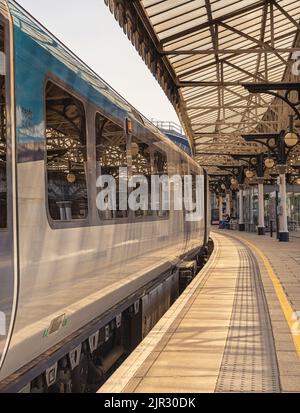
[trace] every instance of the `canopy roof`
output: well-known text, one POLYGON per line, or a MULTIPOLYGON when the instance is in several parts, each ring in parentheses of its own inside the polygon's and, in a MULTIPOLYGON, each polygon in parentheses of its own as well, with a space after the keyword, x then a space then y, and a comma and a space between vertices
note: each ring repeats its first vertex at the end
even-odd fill
MULTIPOLYGON (((250 94, 241 84, 250 83, 299 82, 299 77, 292 73, 292 66, 295 62, 295 53, 300 54, 300 0, 269 0, 263 1, 243 0, 105 0, 118 21, 174 105, 193 148, 195 157, 201 165, 219 165, 234 164, 230 154, 257 153, 265 150, 259 143, 246 143, 240 135, 259 132, 270 133, 279 132, 287 127, 290 108, 278 98, 264 94, 250 94)), ((216 168, 209 167, 209 172, 215 172, 216 168)))

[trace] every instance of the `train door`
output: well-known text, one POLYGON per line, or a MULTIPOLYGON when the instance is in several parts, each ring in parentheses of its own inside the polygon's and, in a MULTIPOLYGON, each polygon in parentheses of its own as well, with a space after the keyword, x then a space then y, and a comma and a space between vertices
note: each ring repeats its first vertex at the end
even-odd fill
POLYGON ((208 175, 206 171, 204 169, 204 245, 208 244, 210 230, 211 214, 211 196, 209 188, 209 184, 208 175))
POLYGON ((9 343, 9 338, 13 316, 15 283, 14 278, 13 233, 12 179, 12 126, 11 115, 10 88, 9 53, 9 30, 8 13, 6 7, 6 2, 0 0, 0 369, 9 343))
POLYGON ((188 162, 182 159, 180 165, 180 173, 182 177, 182 187, 183 205, 183 209, 184 229, 184 252, 186 252, 188 248, 188 243, 190 239, 191 233, 191 227, 190 222, 187 221, 186 216, 186 209, 185 200, 184 202, 186 192, 185 185, 185 178, 189 173, 189 166, 188 162))

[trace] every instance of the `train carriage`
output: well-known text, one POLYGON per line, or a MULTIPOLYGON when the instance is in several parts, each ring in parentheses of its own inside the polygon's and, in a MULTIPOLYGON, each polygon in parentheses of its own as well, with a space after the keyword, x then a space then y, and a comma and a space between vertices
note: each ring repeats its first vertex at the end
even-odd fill
POLYGON ((0 0, 0 79, 1 83, 0 200, 0 327, 0 391, 26 389, 30 391, 47 391, 58 383, 60 369, 70 372, 70 379, 59 383, 58 389, 84 390, 87 381, 78 374, 80 365, 97 364, 91 354, 101 350, 97 356, 99 371, 107 372, 112 364, 108 360, 116 359, 143 337, 176 297, 176 267, 178 262, 197 256, 208 240, 209 228, 207 216, 208 188, 204 170, 159 131, 144 117, 15 2, 0 0), (183 175, 188 173, 203 176, 203 190, 200 198, 206 213, 196 222, 186 222, 184 211, 150 210, 102 212, 97 209, 97 178, 102 174, 109 174, 119 182, 119 167, 126 168, 130 176, 142 174, 149 178, 152 174, 183 175), (129 134, 124 126, 129 124, 132 129, 129 134), (14 384, 9 380, 14 372, 14 384))

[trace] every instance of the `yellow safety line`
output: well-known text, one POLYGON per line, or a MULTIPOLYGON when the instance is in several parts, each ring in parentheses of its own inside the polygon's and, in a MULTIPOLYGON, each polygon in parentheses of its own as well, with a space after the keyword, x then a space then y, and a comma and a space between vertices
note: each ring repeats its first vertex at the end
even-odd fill
POLYGON ((276 275, 271 265, 269 259, 265 255, 260 249, 250 242, 243 239, 244 238, 238 238, 244 241, 255 250, 261 258, 271 280, 282 309, 291 332, 296 350, 299 358, 300 358, 300 333, 299 322, 295 313, 287 297, 280 281, 276 275))

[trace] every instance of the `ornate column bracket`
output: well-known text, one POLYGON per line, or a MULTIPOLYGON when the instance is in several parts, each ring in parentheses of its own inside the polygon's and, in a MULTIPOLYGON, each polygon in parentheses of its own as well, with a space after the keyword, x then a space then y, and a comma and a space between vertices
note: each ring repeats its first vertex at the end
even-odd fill
POLYGON ((274 134, 253 134, 241 135, 243 139, 244 139, 248 142, 256 142, 261 144, 267 147, 269 152, 273 154, 276 157, 278 164, 285 164, 290 152, 294 147, 286 147, 284 139, 285 132, 281 131, 280 133, 274 134))
POLYGON ((241 134, 242 138, 249 142, 255 142, 263 145, 267 147, 268 151, 274 149, 272 145, 272 141, 276 142, 280 135, 280 133, 270 133, 266 134, 262 133, 259 133, 255 134, 241 134))
MULTIPOLYGON (((261 154, 237 155, 233 155, 233 158, 247 162, 249 169, 255 170, 255 173, 256 171, 258 177, 264 177, 265 167, 264 162, 265 158, 269 155, 262 153, 261 154), (253 165, 252 160, 256 160, 254 164, 253 165)), ((244 176, 244 171, 245 167, 241 167, 240 172, 240 178, 241 182, 243 182, 244 176)))
POLYGON ((250 83, 246 83, 242 85, 245 89, 254 94, 261 93, 267 94, 275 97, 283 101, 294 111, 296 119, 300 120, 300 83, 255 83, 257 84, 250 83), (290 96, 292 92, 297 92, 298 98, 296 102, 292 101, 290 96), (283 94, 278 93, 280 90, 283 94))

